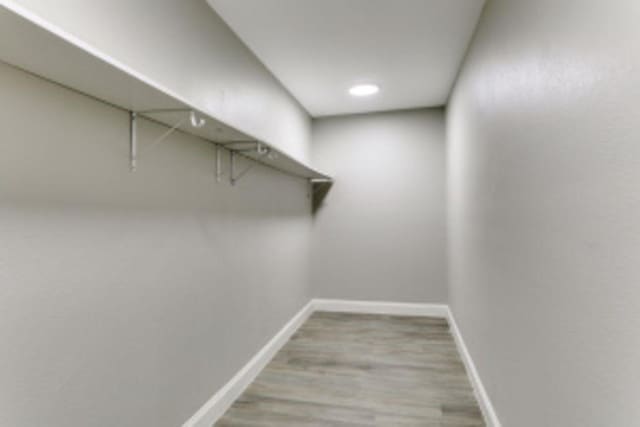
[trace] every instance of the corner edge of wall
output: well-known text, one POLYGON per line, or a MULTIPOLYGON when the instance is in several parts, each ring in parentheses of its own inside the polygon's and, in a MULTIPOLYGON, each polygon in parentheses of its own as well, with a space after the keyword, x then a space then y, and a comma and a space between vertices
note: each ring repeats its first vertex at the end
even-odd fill
POLYGON ((311 300, 285 324, 251 359, 190 418, 181 427, 210 427, 224 415, 234 402, 254 380, 275 355, 288 341, 291 337, 313 312, 313 303, 311 300))
POLYGON ((502 427, 500 420, 479 375, 478 371, 465 343, 454 317, 450 307, 447 307, 447 313, 446 317, 448 321, 451 332, 465 367, 484 419, 488 427, 502 427))

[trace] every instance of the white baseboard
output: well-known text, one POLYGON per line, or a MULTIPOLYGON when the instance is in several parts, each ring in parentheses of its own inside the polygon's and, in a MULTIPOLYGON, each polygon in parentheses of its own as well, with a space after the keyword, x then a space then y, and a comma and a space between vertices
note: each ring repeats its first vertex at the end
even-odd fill
POLYGON ((448 314, 448 307, 444 304, 427 304, 403 303, 376 301, 360 301, 329 299, 312 299, 314 311, 343 312, 355 313, 378 314, 394 315, 417 316, 425 316, 447 318, 448 314))
POLYGON ((377 314, 438 317, 447 319, 454 339, 468 374, 485 421, 488 427, 502 427, 488 396, 451 312, 448 306, 444 304, 422 304, 369 301, 336 300, 328 299, 313 299, 307 304, 224 386, 199 409, 182 427, 210 427, 224 414, 297 330, 308 318, 315 311, 343 312, 377 314))
POLYGON ((468 375, 477 400, 483 415, 487 427, 502 427, 497 414, 483 385, 481 379, 461 334, 451 310, 447 307, 447 319, 449 323, 450 329, 457 347, 459 353, 465 366, 468 375))
POLYGON ((310 301, 245 365, 242 369, 213 396, 188 420, 181 427, 211 427, 229 408, 233 403, 245 390, 297 330, 313 312, 313 303, 310 301))

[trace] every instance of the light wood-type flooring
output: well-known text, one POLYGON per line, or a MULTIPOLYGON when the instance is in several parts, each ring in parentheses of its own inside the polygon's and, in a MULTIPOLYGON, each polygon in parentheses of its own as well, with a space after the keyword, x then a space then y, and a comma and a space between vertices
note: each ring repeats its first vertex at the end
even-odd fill
POLYGON ((216 427, 271 426, 275 427, 305 426, 391 426, 475 427, 485 425, 446 321, 438 318, 316 312, 303 325, 220 420, 216 423, 216 427))

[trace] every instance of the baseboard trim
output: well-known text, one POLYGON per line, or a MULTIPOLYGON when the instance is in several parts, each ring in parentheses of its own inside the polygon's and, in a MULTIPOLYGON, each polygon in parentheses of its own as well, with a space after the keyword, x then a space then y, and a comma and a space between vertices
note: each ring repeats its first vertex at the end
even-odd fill
POLYGON ((181 427, 211 427, 230 407, 233 403, 245 390, 297 330, 313 312, 313 302, 310 301, 248 362, 244 367, 213 396, 188 420, 181 427))
POLYGON ((447 307, 447 318, 450 328, 453 337, 460 355, 464 364, 477 400, 483 415, 487 427, 501 427, 500 421, 488 395, 466 345, 452 313, 449 307, 447 307))
POLYGON ((398 315, 413 316, 426 316, 443 318, 447 318, 448 314, 448 307, 444 304, 426 304, 404 303, 377 301, 362 301, 331 299, 312 299, 314 311, 343 312, 356 313, 398 315))
POLYGON ((233 403, 245 390, 275 355, 313 312, 318 311, 415 316, 421 316, 445 318, 449 323, 451 332, 465 367, 484 418, 488 427, 501 427, 499 420, 464 341, 450 308, 445 304, 421 304, 375 301, 361 301, 326 299, 313 299, 302 308, 244 367, 197 411, 182 427, 211 427, 230 408, 233 403))

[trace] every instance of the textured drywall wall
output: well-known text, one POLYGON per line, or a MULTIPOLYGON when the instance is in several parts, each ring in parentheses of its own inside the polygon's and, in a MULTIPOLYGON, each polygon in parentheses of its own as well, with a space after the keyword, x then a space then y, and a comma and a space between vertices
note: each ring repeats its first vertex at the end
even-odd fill
POLYGON ((445 124, 442 110, 416 110, 340 117, 315 120, 313 127, 313 163, 335 178, 335 183, 314 220, 311 271, 312 289, 316 297, 415 302, 446 302, 445 215, 445 124))
POLYGON ((212 114, 217 118, 277 147, 297 159, 308 162, 310 146, 310 119, 306 112, 207 4, 205 0, 57 0, 12 0, 36 15, 68 32, 101 51, 186 99, 195 106, 212 114))
POLYGON ((640 48, 640 2, 628 0, 604 1, 492 0, 488 3, 448 108, 450 260, 450 297, 454 314, 504 426, 622 427, 639 424, 640 416, 640 285, 640 48))
POLYGON ((308 301, 307 266, 311 221, 306 182, 258 166, 233 187, 226 182, 215 184, 213 145, 178 132, 152 151, 144 147, 167 129, 141 120, 139 137, 141 150, 138 172, 128 172, 129 128, 128 114, 2 65, 0 71, 0 343, 0 426, 100 427, 127 426, 177 427, 185 421, 234 374, 308 301))

